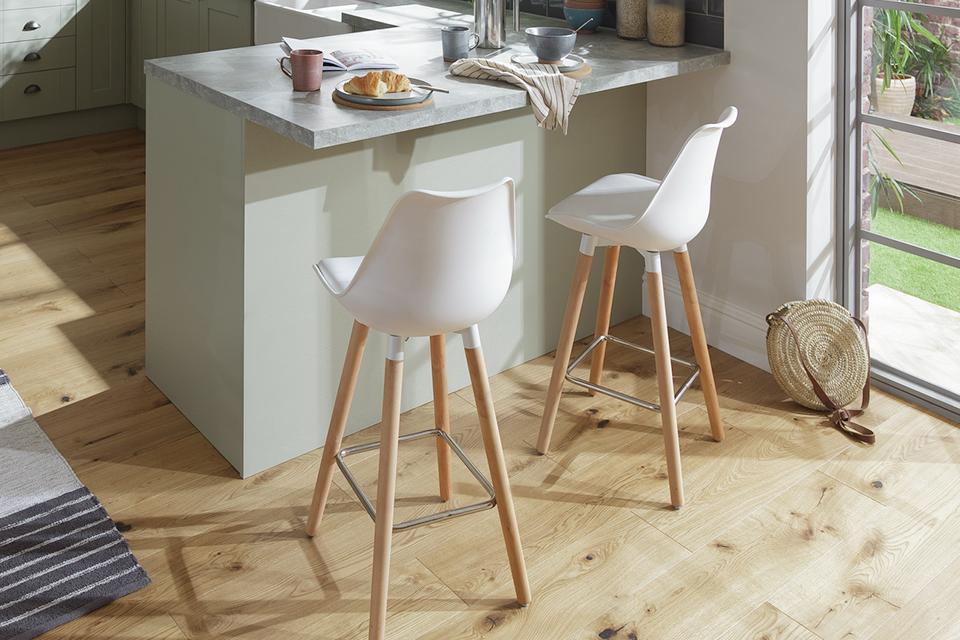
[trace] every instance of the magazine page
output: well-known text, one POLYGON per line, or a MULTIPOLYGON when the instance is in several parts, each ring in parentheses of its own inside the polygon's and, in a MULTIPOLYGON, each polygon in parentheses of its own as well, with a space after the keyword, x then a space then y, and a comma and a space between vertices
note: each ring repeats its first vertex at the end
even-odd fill
POLYGON ((340 63, 342 67, 348 70, 373 69, 389 69, 398 68, 397 64, 388 58, 367 50, 361 50, 339 50, 332 52, 332 57, 340 63))
MULTIPOLYGON (((320 44, 310 40, 305 40, 288 37, 283 37, 280 45, 285 55, 290 55, 290 52, 299 49, 320 49, 320 44)), ((325 52, 324 55, 324 69, 346 70, 346 66, 341 63, 335 56, 325 52)))

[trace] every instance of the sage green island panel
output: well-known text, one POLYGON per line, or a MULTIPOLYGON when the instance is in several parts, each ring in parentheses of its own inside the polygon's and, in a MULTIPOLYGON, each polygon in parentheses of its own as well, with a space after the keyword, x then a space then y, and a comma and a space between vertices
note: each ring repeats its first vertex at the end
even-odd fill
MULTIPOLYGON (((245 159, 244 328, 244 473, 251 473, 322 445, 353 320, 307 267, 321 257, 364 254, 397 197, 411 189, 463 190, 511 177, 517 181, 518 253, 510 291, 499 310, 479 326, 485 356, 491 375, 554 350, 578 251, 579 236, 545 219, 546 210, 572 191, 607 173, 643 170, 644 128, 619 126, 643 110, 645 88, 637 86, 580 97, 575 115, 583 125, 572 127, 568 135, 539 129, 528 108, 313 151, 255 124, 246 125, 245 159)), ((379 422, 386 336, 371 332, 347 429, 351 432, 379 422)), ((411 338, 406 344, 402 406, 406 410, 432 400, 431 369, 427 338, 411 338)), ((614 318, 618 321, 640 314, 643 263, 637 253, 624 252, 614 318)), ((469 384, 460 336, 447 335, 448 377, 451 391, 469 384)), ((599 290, 600 260, 596 261, 579 336, 591 334, 599 290)), ((541 390, 528 391, 535 398, 541 390)))
POLYGON ((233 465, 242 470, 243 452, 243 250, 244 232, 243 119, 151 79, 147 82, 150 107, 146 113, 146 137, 147 159, 146 186, 149 202, 146 223, 146 270, 149 274, 146 332, 151 373, 177 405, 233 465))
POLYGON ((76 19, 78 109, 86 109, 124 103, 126 99, 125 91, 127 55, 126 33, 127 29, 127 0, 78 0, 78 11, 76 19))
MULTIPOLYGON (((365 253, 395 199, 410 188, 463 189, 511 176, 518 181, 519 250, 513 283, 503 306, 480 327, 489 370, 497 373, 554 349, 580 238, 543 218, 547 209, 571 191, 606 173, 643 170, 644 128, 621 126, 643 111, 645 90, 642 85, 580 97, 576 115, 584 125, 572 127, 569 135, 541 130, 527 108, 315 151, 248 121, 239 127, 237 118, 148 76, 147 145, 147 374, 245 477, 323 445, 352 320, 323 288, 311 265, 321 257, 365 253)), ((385 338, 371 333, 348 429, 352 432, 379 421, 385 338)), ((406 410, 431 400, 430 363, 426 338, 407 342, 403 405, 406 410)), ((640 313, 642 265, 638 255, 624 255, 614 317, 617 321, 640 313)), ((469 384, 459 338, 448 335, 450 389, 469 384)), ((598 262, 584 317, 595 313, 599 271, 598 262)), ((592 321, 583 322, 581 336, 592 332, 592 321)))

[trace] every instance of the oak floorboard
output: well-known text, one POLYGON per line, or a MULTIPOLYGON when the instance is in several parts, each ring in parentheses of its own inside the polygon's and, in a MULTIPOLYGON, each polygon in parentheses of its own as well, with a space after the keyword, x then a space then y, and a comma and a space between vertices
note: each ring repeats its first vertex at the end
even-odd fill
POLYGON ((722 635, 718 640, 820 640, 817 635, 785 614, 769 603, 764 603, 739 620, 722 635))
POLYGON ((681 640, 710 639, 733 624, 769 598, 779 585, 779 581, 813 562, 856 530, 860 520, 875 507, 872 500, 827 476, 815 472, 790 491, 782 494, 702 548, 639 591, 618 594, 609 610, 584 627, 574 638, 600 637, 608 629, 619 629, 623 637, 655 640, 681 640))
POLYGON ((960 560, 956 560, 944 567, 942 572, 911 600, 876 633, 872 636, 872 640, 909 640, 920 639, 957 640, 960 636, 960 607, 956 606, 960 598, 960 582, 957 578, 960 573, 960 560))

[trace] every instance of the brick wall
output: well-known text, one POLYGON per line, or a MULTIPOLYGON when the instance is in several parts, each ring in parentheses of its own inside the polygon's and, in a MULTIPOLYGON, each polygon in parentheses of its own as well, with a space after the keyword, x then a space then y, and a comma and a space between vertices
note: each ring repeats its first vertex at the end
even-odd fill
MULTIPOLYGON (((940 37, 946 45, 950 48, 952 57, 956 65, 960 68, 960 18, 955 18, 936 16, 931 16, 926 19, 930 24, 931 31, 940 37)), ((937 0, 934 2, 927 2, 927 4, 934 4, 945 7, 960 8, 960 0, 937 0)), ((955 69, 954 73, 960 73, 960 69, 955 69)))

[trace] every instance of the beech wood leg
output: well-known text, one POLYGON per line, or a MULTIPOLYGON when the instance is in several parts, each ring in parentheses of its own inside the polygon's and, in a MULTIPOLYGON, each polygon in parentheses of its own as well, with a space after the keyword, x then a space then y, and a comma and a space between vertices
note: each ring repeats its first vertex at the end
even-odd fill
POLYGON ((497 422, 482 352, 479 344, 474 348, 465 347, 465 354, 479 418, 482 438, 497 502, 499 517, 518 602, 524 606, 530 603, 531 595, 508 476, 497 422))
POLYGON ((355 321, 349 342, 324 448, 306 528, 307 534, 312 537, 316 535, 324 512, 332 480, 336 455, 339 453, 346 423, 357 382, 361 362, 369 330, 367 326, 355 321))
MULTIPOLYGON (((430 345, 434 408, 435 424, 437 428, 449 434, 450 426, 447 383, 445 365, 445 339, 443 335, 430 336, 430 345)), ((451 495, 451 481, 450 450, 446 443, 438 437, 436 443, 440 498, 445 502, 449 500, 451 495)))
POLYGON ((671 500, 672 505, 676 508, 680 508, 684 501, 679 441, 674 393, 667 324, 661 274, 659 272, 647 271, 646 276, 648 287, 653 340, 658 384, 660 409, 671 500))
POLYGON ((698 295, 696 290, 692 268, 688 252, 674 252, 675 262, 677 267, 685 310, 696 360, 700 368, 700 382, 709 418, 713 438, 718 442, 723 441, 725 434, 721 418, 717 391, 699 305, 698 295))
POLYGON ((385 621, 387 608, 394 509, 397 456, 399 443, 400 409, 403 361, 387 358, 385 368, 383 405, 380 437, 379 466, 377 489, 374 552, 369 627, 369 640, 385 640, 385 621))
POLYGON ((563 320, 551 377, 544 408, 537 446, 538 451, 543 455, 548 452, 559 405, 563 384, 573 345, 593 256, 580 252, 578 256, 575 270, 563 320))
MULTIPOLYGON (((597 313, 594 339, 609 333, 617 270, 620 253, 620 246, 609 246, 605 251, 605 255, 602 279, 602 284, 597 313)), ((589 379, 592 384, 599 385, 601 381, 605 358, 606 342, 601 342, 591 354, 591 367, 589 379)), ((589 390, 591 395, 596 395, 595 390, 589 390)))

